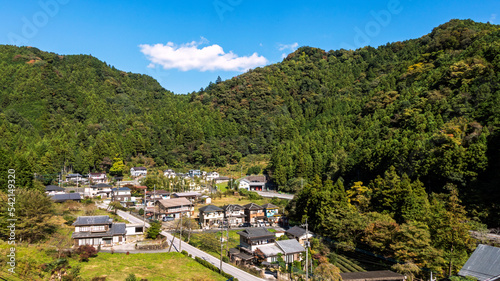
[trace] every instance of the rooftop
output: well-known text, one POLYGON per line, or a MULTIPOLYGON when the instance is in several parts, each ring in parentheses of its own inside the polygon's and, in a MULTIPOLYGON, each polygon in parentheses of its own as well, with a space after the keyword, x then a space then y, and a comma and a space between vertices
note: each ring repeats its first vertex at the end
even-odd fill
POLYGON ((46 185, 45 191, 64 191, 65 189, 61 187, 54 185, 48 185, 47 187, 46 185))
POLYGON ((458 275, 463 276, 471 276, 478 279, 480 281, 484 280, 500 275, 500 248, 486 245, 480 243, 476 249, 459 272, 458 275))
POLYGON ((245 210, 246 209, 253 210, 258 210, 263 209, 262 207, 254 203, 251 203, 247 204, 243 206, 245 210))
POLYGON ((247 228, 244 230, 236 233, 244 237, 250 238, 250 239, 254 238, 267 237, 275 237, 274 233, 270 232, 268 229, 259 227, 260 228, 247 228))
POLYGON ((270 203, 267 203, 261 206, 266 209, 275 209, 279 208, 279 207, 275 205, 270 203))
POLYGON ((276 245, 286 254, 289 254, 303 252, 305 251, 305 248, 295 239, 288 239, 290 240, 286 240, 276 241, 276 245))
POLYGON ((111 220, 109 216, 105 215, 102 216, 79 216, 73 224, 74 226, 93 225, 99 225, 112 223, 112 218, 111 220))
POLYGON ((214 205, 208 205, 200 208, 199 207, 199 211, 204 213, 213 212, 221 212, 224 210, 214 205))
POLYGON ((187 206, 191 206, 194 204, 185 198, 174 198, 172 199, 167 199, 159 200, 158 202, 163 206, 166 208, 176 207, 187 206))
POLYGON ((51 196, 51 198, 54 202, 58 203, 63 202, 69 200, 81 200, 81 198, 80 193, 67 193, 65 194, 55 194, 51 196))

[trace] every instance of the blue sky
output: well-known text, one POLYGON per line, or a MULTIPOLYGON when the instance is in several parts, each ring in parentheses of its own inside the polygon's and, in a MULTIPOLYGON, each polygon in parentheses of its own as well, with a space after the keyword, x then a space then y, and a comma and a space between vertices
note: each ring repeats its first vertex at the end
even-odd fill
POLYGON ((417 38, 430 32, 433 28, 454 18, 467 19, 483 22, 500 23, 500 0, 470 1, 387 0, 381 1, 262 1, 258 0, 150 1, 88 1, 66 0, 13 1, 3 0, 0 16, 0 44, 26 45, 61 54, 90 54, 122 70, 151 75, 167 89, 180 94, 198 90, 220 76, 225 80, 242 73, 248 69, 281 61, 283 56, 302 46, 318 47, 326 50, 361 47, 365 45, 377 46, 391 42, 417 38))

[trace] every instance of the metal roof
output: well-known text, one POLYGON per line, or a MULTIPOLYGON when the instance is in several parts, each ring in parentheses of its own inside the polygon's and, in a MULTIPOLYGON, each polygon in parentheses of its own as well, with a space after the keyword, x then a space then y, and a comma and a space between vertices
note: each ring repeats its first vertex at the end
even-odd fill
POLYGON ((276 245, 286 254, 290 254, 294 253, 305 252, 305 248, 295 239, 290 239, 288 240, 276 241, 276 245))
POLYGON ((268 229, 264 228, 247 228, 244 230, 236 233, 238 234, 245 237, 252 239, 252 238, 269 237, 274 237, 274 233, 270 232, 268 229))
POLYGON ((208 205, 200 208, 199 207, 199 211, 202 212, 206 213, 211 212, 221 212, 224 210, 214 205, 208 205))
POLYGON ((63 202, 69 200, 81 200, 81 198, 80 193, 68 193, 66 194, 57 194, 51 195, 51 199, 55 201, 56 203, 63 202))
POLYGON ((158 202, 166 208, 176 207, 187 206, 192 206, 193 204, 192 202, 185 198, 174 198, 172 199, 168 199, 158 200, 158 202))
POLYGON ((75 222, 73 224, 74 226, 93 225, 97 225, 108 224, 112 222, 112 221, 109 216, 105 215, 103 216, 79 216, 75 222))
POLYGON ((54 185, 48 185, 47 187, 46 185, 45 191, 64 191, 65 189, 61 187, 54 185))
POLYGON ((275 209, 279 208, 279 207, 271 203, 267 203, 261 206, 265 209, 275 209))
POLYGON ((481 281, 500 275, 500 248, 486 245, 480 244, 472 254, 465 264, 459 272, 458 275, 463 276, 471 276, 481 281))
POLYGON ((273 244, 269 245, 264 245, 257 248, 267 257, 273 257, 278 255, 279 253, 284 254, 284 253, 277 245, 273 244))

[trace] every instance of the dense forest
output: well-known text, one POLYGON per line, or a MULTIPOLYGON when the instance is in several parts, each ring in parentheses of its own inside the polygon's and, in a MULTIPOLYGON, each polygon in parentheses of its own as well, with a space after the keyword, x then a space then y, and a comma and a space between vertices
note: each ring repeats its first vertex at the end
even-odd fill
MULTIPOLYGON (((331 226, 346 221, 362 221, 343 242, 350 244, 361 241, 382 253, 389 250, 382 237, 366 240, 369 222, 375 222, 403 237, 409 233, 423 231, 425 237, 438 236, 430 226, 442 223, 445 216, 456 213, 458 222, 470 221, 486 223, 490 227, 500 227, 500 161, 500 26, 468 20, 453 20, 436 28, 421 38, 391 43, 375 48, 369 46, 355 50, 324 50, 303 46, 279 63, 252 70, 226 81, 218 80, 205 88, 187 95, 177 95, 163 88, 152 77, 121 71, 89 55, 61 55, 45 52, 32 47, 0 46, 0 171, 4 175, 8 168, 15 168, 20 184, 31 187, 35 176, 48 184, 61 169, 84 173, 91 171, 108 171, 117 157, 130 164, 142 157, 150 159, 149 166, 180 167, 186 164, 220 166, 239 162, 242 157, 251 154, 269 154, 272 159, 265 171, 281 190, 298 194, 288 209, 297 222, 306 217, 315 222, 314 230, 331 235, 343 233, 331 226), (331 216, 334 205, 348 213, 331 216)), ((470 252, 470 244, 458 246, 445 239, 433 240, 428 242, 438 251, 470 252)), ((0 183, 3 189, 6 177, 1 176, 0 183)))

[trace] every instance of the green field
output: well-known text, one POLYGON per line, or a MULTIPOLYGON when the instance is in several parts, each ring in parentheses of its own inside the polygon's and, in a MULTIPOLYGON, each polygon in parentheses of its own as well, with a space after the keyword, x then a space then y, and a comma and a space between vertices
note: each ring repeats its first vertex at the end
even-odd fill
POLYGON ((136 278, 140 280, 141 278, 148 279, 148 281, 159 280, 226 280, 224 277, 206 268, 194 260, 179 253, 160 253, 132 254, 128 255, 124 254, 99 253, 97 257, 93 258, 87 263, 78 263, 81 267, 81 276, 85 279, 91 279, 95 277, 102 277, 106 276, 107 281, 117 280, 122 281, 130 274, 135 274, 136 278))

